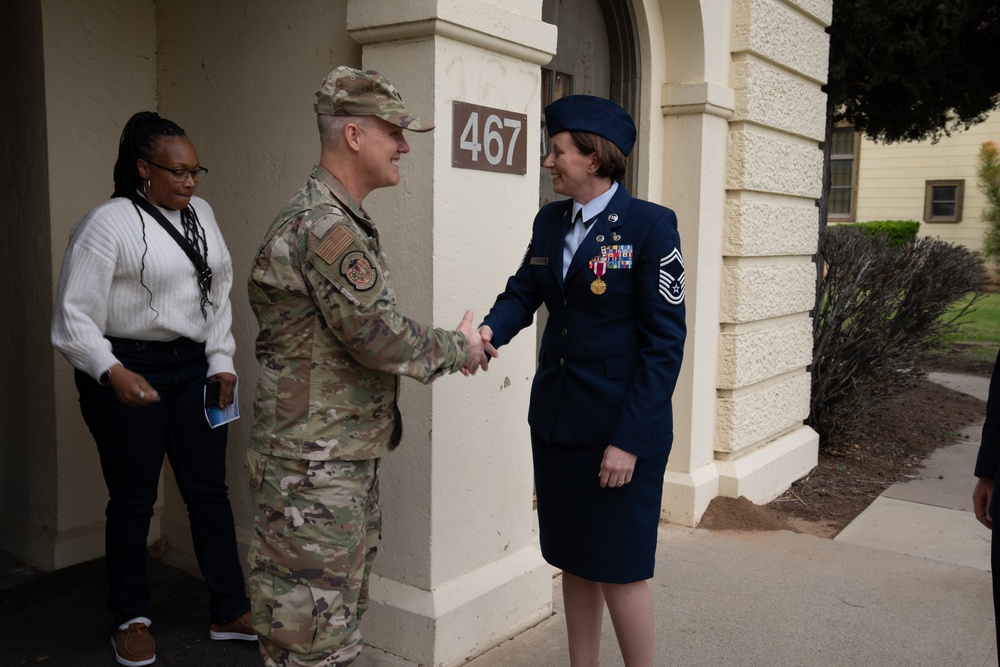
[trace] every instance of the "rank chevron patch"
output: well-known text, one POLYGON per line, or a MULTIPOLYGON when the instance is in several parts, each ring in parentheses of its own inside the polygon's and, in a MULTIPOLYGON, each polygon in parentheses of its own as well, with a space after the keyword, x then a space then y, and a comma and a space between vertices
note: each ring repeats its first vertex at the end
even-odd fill
POLYGON ((684 301, 685 289, 684 261, 678 248, 674 248, 670 254, 660 260, 659 279, 659 292, 669 304, 678 305, 684 301))

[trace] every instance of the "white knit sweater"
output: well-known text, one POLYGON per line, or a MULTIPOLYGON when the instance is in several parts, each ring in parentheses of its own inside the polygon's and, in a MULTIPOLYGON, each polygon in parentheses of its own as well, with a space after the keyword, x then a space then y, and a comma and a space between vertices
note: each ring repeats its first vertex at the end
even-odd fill
MULTIPOLYGON (((63 261, 51 332, 52 343, 74 366, 98 380, 105 371, 118 363, 105 336, 165 342, 182 336, 205 344, 210 375, 221 372, 234 373, 235 342, 231 332, 232 313, 229 295, 233 278, 231 260, 210 205, 201 198, 192 197, 191 202, 205 231, 209 265, 214 273, 206 319, 200 311, 201 297, 193 264, 187 255, 157 221, 137 209, 127 198, 113 198, 92 210, 74 225, 63 261)), ((180 211, 159 210, 182 233, 180 211)))

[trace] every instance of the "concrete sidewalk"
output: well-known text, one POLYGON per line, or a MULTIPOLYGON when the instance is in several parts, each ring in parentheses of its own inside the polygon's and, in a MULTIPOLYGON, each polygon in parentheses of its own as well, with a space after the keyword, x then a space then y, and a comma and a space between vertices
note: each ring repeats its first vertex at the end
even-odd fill
MULTIPOLYGON (((989 562, 990 534, 972 515, 973 468, 979 443, 981 423, 960 434, 959 442, 935 452, 915 479, 890 487, 833 540, 787 532, 716 532, 666 525, 661 528, 655 577, 651 582, 657 628, 656 665, 684 667, 781 667, 785 666, 864 667, 979 667, 997 664, 989 562)), ((553 617, 467 663, 467 667, 556 667, 569 665, 559 578, 554 577, 553 617)), ((986 400, 988 379, 932 373, 931 380, 986 400)), ((602 644, 601 667, 623 666, 610 621, 606 616, 602 644)), ((415 667, 411 663, 368 648, 356 664, 360 667, 415 667)))

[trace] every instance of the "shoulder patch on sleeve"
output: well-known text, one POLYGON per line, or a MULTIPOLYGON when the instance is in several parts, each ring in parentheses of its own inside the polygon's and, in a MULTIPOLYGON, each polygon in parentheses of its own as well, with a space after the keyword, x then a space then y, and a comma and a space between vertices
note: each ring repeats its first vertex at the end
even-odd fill
POLYGON ((354 239, 344 228, 338 225, 333 228, 326 236, 316 251, 316 254, 328 263, 333 264, 337 259, 352 243, 354 239))
POLYGON ((340 269, 341 273, 348 281, 353 286, 360 291, 364 291, 371 288, 375 285, 377 278, 377 272, 362 251, 353 251, 345 255, 340 264, 340 269))
POLYGON ((361 238, 348 226, 343 222, 337 222, 320 238, 312 238, 315 244, 308 253, 306 262, 307 272, 314 272, 356 306, 363 309, 368 308, 379 300, 383 291, 383 281, 380 274, 379 256, 371 254, 361 238))

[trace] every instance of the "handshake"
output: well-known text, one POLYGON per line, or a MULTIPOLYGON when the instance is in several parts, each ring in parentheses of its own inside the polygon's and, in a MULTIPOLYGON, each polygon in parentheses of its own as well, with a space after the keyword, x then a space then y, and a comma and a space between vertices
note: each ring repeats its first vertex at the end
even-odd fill
POLYGON ((480 326, 477 330, 472 328, 473 310, 467 310, 457 330, 466 336, 469 343, 470 355, 469 360, 461 370, 464 376, 474 375, 480 367, 488 372, 488 363, 490 358, 499 356, 497 351, 492 344, 492 330, 486 325, 480 326))

